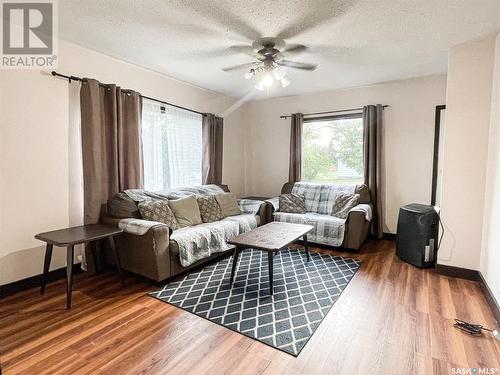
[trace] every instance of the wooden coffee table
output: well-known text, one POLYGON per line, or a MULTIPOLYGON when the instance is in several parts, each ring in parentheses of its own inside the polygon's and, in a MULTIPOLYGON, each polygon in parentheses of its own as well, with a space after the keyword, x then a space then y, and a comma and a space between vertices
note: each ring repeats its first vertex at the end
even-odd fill
POLYGON ((54 245, 58 247, 65 247, 67 250, 67 265, 66 269, 67 275, 67 301, 66 306, 68 310, 71 306, 71 299, 73 280, 72 270, 73 268, 74 246, 78 244, 92 243, 92 253, 95 263, 97 263, 95 241, 103 239, 108 239, 111 250, 113 256, 121 279, 122 285, 126 285, 122 273, 118 254, 113 237, 120 234, 124 231, 114 226, 97 224, 91 224, 46 232, 35 235, 36 239, 46 242, 46 248, 41 287, 41 295, 45 292, 46 281, 50 265, 54 245))
POLYGON ((234 237, 228 240, 228 243, 236 246, 234 252, 232 268, 230 279, 232 285, 239 255, 246 247, 268 252, 269 281, 270 287, 270 294, 273 295, 273 256, 280 250, 286 247, 291 243, 302 237, 304 242, 304 246, 306 251, 307 261, 310 259, 307 240, 307 234, 315 227, 308 225, 287 223, 281 222, 272 222, 250 231, 234 237))

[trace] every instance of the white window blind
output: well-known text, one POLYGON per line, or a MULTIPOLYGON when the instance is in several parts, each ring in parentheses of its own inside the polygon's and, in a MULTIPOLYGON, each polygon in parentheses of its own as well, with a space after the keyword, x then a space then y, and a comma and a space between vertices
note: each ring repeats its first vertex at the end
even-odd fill
POLYGON ((144 181, 145 189, 155 191, 166 190, 185 186, 198 185, 202 184, 202 115, 149 100, 144 99, 142 113, 142 135, 144 170, 144 181))

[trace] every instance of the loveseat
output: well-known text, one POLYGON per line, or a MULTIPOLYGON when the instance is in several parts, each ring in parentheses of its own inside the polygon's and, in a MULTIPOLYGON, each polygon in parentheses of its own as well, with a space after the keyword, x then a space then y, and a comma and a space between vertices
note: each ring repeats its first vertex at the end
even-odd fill
POLYGON ((314 225, 314 230, 308 234, 308 242, 354 250, 358 250, 369 234, 373 208, 370 198, 370 194, 367 186, 363 184, 353 186, 329 184, 317 184, 300 182, 298 183, 285 183, 281 190, 281 194, 288 194, 297 193, 305 196, 306 212, 302 213, 288 213, 280 211, 278 197, 268 200, 266 217, 272 217, 276 221, 314 225), (348 211, 347 217, 343 219, 332 216, 331 210, 339 193, 344 191, 351 191, 359 196, 358 204, 348 211))
POLYGON ((241 215, 230 216, 218 221, 182 228, 174 230, 164 223, 160 222, 144 220, 141 216, 139 209, 140 202, 149 199, 156 201, 164 199, 168 201, 180 199, 192 195, 201 196, 229 192, 227 185, 205 185, 203 186, 175 189, 158 193, 149 192, 142 190, 131 190, 119 193, 109 199, 101 219, 102 223, 118 226, 125 231, 116 238, 116 242, 122 268, 128 271, 158 282, 172 277, 231 251, 233 247, 226 244, 227 248, 218 249, 215 253, 205 254, 202 258, 188 265, 182 264, 185 259, 180 257, 181 250, 178 243, 173 237, 180 233, 191 234, 189 240, 195 241, 201 249, 204 243, 197 238, 199 230, 215 235, 209 241, 219 241, 222 235, 224 241, 229 237, 251 229, 244 226, 238 220, 246 215, 255 217, 254 224, 261 225, 265 216, 266 203, 258 201, 239 200, 241 215))

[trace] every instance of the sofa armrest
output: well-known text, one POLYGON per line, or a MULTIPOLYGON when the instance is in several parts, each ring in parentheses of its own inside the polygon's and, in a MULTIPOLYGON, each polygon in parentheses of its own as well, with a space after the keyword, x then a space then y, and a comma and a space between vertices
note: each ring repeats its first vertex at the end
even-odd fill
MULTIPOLYGON (((149 222, 153 223, 143 235, 134 234, 126 231, 115 238, 122 268, 126 270, 146 277, 156 281, 161 281, 171 277, 170 249, 169 248, 171 229, 163 223, 149 222)), ((118 226, 122 218, 116 218, 109 216, 104 216, 101 223, 105 224, 118 226)))
POLYGON ((240 208, 243 213, 257 215, 260 217, 259 226, 267 223, 266 217, 267 213, 267 204, 264 200, 254 199, 248 199, 244 198, 242 199, 238 199, 238 203, 240 208))
POLYGON ((274 216, 273 218, 274 213, 278 212, 279 210, 279 197, 274 197, 266 200, 266 213, 265 218, 266 216, 266 222, 270 222, 274 221, 274 216))
POLYGON ((370 222, 366 218, 366 213, 361 210, 356 210, 352 209, 349 213, 345 225, 345 230, 344 239, 342 245, 345 248, 358 250, 361 246, 367 237, 369 232, 370 226, 370 222))

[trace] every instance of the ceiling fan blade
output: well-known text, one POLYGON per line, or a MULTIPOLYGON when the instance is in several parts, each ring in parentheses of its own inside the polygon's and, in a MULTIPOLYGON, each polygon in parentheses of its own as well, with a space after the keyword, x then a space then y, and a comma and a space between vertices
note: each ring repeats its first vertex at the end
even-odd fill
POLYGON ((252 62, 250 63, 241 64, 237 65, 223 68, 221 69, 226 72, 243 69, 250 68, 251 68, 259 64, 259 62, 252 62))
POLYGON ((242 53, 252 57, 259 60, 263 59, 263 56, 255 52, 253 48, 249 45, 235 45, 227 48, 227 51, 229 51, 232 53, 242 53))
POLYGON ((278 65, 296 69, 307 70, 311 71, 315 70, 318 66, 319 65, 304 63, 287 60, 286 60, 275 61, 278 65))
POLYGON ((315 6, 306 11, 300 16, 295 19, 291 19, 289 25, 281 30, 277 35, 277 37, 287 40, 298 36, 305 33, 310 32, 315 28, 323 24, 334 21, 349 11, 349 9, 356 3, 353 1, 332 2, 331 0, 315 0, 315 6), (316 11, 322 8, 321 12, 316 11))
POLYGON ((303 45, 297 44, 295 45, 289 45, 289 47, 285 48, 281 53, 286 56, 298 54, 303 52, 309 49, 309 48, 303 45))

